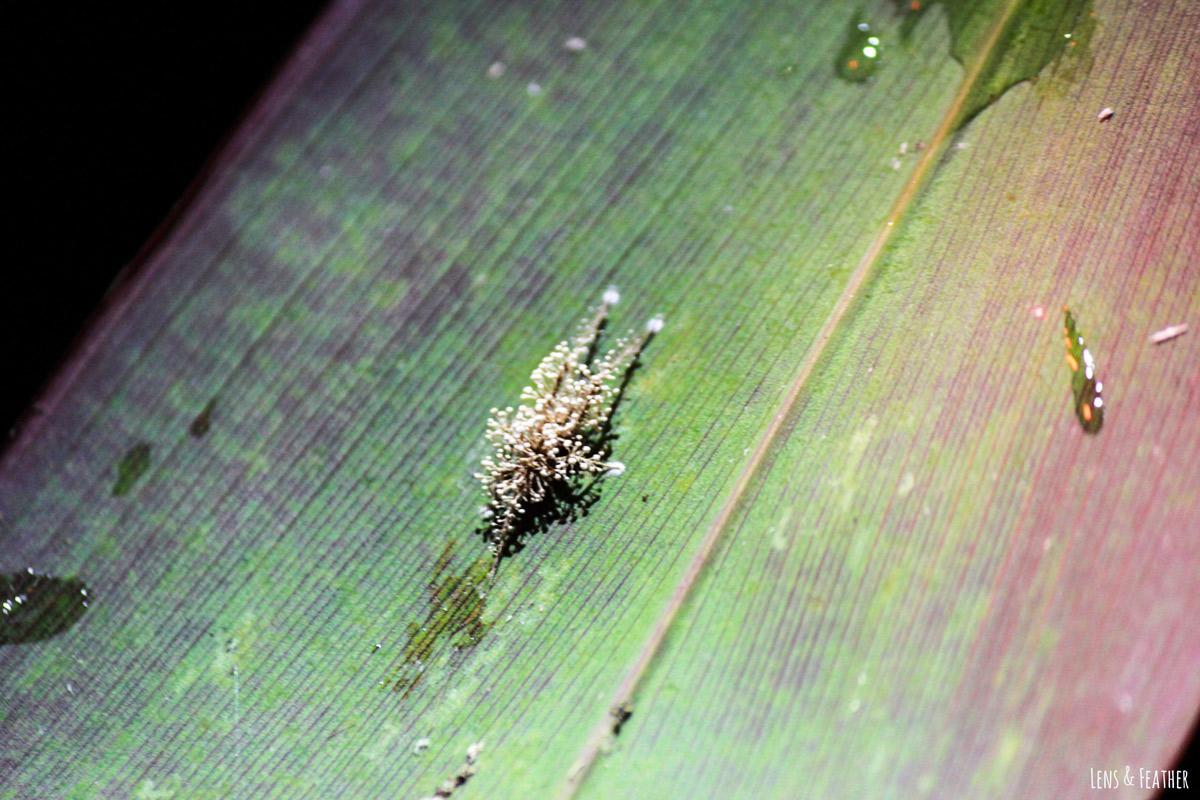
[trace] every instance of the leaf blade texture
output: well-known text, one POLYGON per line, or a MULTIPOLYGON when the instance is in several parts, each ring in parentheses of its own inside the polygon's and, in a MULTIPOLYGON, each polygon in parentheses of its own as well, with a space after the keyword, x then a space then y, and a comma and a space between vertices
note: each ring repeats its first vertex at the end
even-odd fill
POLYGON ((799 784, 830 795, 854 770, 861 795, 1009 796, 1015 784, 1049 797, 1087 794, 1089 766, 1118 762, 1164 769, 1200 709, 1196 626, 1185 605, 1197 593, 1199 515, 1196 338, 1149 345, 1148 333, 1197 316, 1197 76, 1195 16, 1184 3, 1096 4, 1089 66, 1050 60, 985 106, 960 118, 954 106, 982 43, 1028 13, 1023 4, 978 5, 979 23, 959 23, 962 6, 931 6, 901 39, 902 13, 888 2, 864 10, 892 38, 870 82, 848 84, 833 69, 855 6, 757 4, 411 4, 335 4, 220 159, 212 179, 49 390, 45 415, 21 433, 0 462, 4 568, 77 575, 89 585, 89 610, 68 632, 0 651, 6 678, 0 750, 8 796, 426 796, 458 769, 469 746, 485 743, 462 797, 548 796, 560 790, 730 496, 739 498, 634 696, 632 710, 576 795, 789 796, 799 784), (500 572, 470 630, 432 606, 487 549, 473 533, 482 497, 474 480, 488 408, 512 402, 532 369, 610 283, 621 287, 617 331, 663 312, 668 320, 618 412, 614 456, 628 466, 581 520, 531 540, 500 572), (1107 419, 1093 438, 1076 423, 1056 311, 1078 311, 1103 372, 1107 419), (115 462, 141 441, 155 454, 126 492, 114 497, 115 462), (384 685, 411 652, 424 674, 405 697, 384 685), (188 428, 214 396, 221 402, 202 438, 188 428), (909 191, 921 141, 938 149, 909 191), (873 241, 883 241, 852 293, 851 279, 873 241))

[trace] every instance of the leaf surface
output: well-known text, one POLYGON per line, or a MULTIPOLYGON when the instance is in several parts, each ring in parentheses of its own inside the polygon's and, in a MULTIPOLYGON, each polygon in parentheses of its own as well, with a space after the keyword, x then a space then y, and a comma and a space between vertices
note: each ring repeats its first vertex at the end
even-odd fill
POLYGON ((885 60, 869 83, 843 82, 833 68, 856 8, 835 4, 447 4, 335 4, 224 155, 212 180, 70 363, 0 465, 1 567, 80 576, 93 602, 74 628, 37 644, 5 646, 0 748, 4 797, 427 797, 483 741, 477 772, 454 797, 777 796, 844 794, 848 773, 859 796, 1069 796, 1089 793, 1089 768, 1166 767, 1200 708, 1200 626, 1186 608, 1199 591, 1199 354, 1194 334, 1155 347, 1146 336, 1200 312, 1200 143, 1196 16, 1184 3, 1097 4, 1088 52, 1040 58, 1031 83, 1006 42, 1039 16, 1031 4, 938 5, 909 18, 887 3, 864 9, 885 35, 885 60), (667 316, 617 412, 614 456, 629 466, 577 520, 530 538, 482 599, 464 589, 480 558, 477 469, 488 408, 514 403, 530 371, 612 284, 621 288, 614 330, 667 316), (1061 333, 1061 306, 1069 303, 1104 376, 1105 426, 1090 436, 1076 422, 1061 333), (634 702, 618 738, 599 740, 614 702, 634 702), (567 782, 582 753, 591 771, 567 782))

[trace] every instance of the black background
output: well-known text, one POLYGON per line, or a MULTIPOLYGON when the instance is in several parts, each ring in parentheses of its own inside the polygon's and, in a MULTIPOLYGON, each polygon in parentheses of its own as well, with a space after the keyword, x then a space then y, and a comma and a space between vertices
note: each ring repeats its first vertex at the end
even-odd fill
POLYGON ((10 141, 6 193, 17 212, 9 215, 9 238, 0 303, 0 340, 3 344, 4 378, 0 401, 0 433, 11 430, 102 302, 107 289, 167 218, 228 133, 298 43, 326 2, 319 0, 219 1, 202 3, 80 4, 28 3, 4 12, 9 103, 5 115, 10 141))
MULTIPOLYGON (((10 114, 6 114, 11 142, 7 194, 17 211, 9 219, 10 240, 0 301, 0 340, 3 344, 4 391, 0 393, 0 431, 10 431, 102 303, 107 289, 167 218, 223 140, 291 52, 326 3, 321 0, 217 1, 203 4, 81 5, 76 8, 34 3, 7 13, 5 37, 9 60, 10 114)), ((1189 769, 1189 785, 1199 786, 1195 731, 1178 767, 1189 769)))

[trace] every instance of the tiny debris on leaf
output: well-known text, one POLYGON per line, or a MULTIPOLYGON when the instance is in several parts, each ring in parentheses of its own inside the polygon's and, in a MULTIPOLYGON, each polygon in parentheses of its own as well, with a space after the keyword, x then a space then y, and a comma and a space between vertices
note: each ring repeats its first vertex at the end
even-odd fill
POLYGON ((502 62, 496 61, 489 66, 486 73, 487 77, 493 79, 497 79, 503 75, 506 69, 506 65, 502 62))
POLYGON ((1112 118, 1114 114, 1112 107, 1106 107, 1098 113, 1097 118, 1098 122, 1105 122, 1112 118))
POLYGON ((476 764, 483 746, 483 742, 476 742, 468 747, 465 761, 460 767, 456 773, 442 782, 435 791, 433 797, 429 799, 450 797, 458 787, 464 785, 477 771, 476 764))
POLYGON ((1190 329, 1186 323, 1169 326, 1154 333, 1149 337, 1149 341, 1154 344, 1161 344, 1184 334, 1190 329))
POLYGON ((579 52, 585 50, 587 46, 587 42, 583 37, 574 36, 565 40, 563 47, 566 50, 572 52, 579 52))

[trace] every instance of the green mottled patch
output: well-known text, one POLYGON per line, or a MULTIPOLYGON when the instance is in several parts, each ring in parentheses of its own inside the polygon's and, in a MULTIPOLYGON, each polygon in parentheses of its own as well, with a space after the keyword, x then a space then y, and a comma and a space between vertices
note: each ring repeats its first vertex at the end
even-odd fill
POLYGON ((117 463, 117 478, 112 489, 112 495, 117 496, 125 496, 133 486, 148 469, 151 462, 151 445, 146 442, 139 442, 129 449, 117 463))
POLYGON ((410 622, 402 661, 389 681, 394 691, 408 694, 420 681, 434 659, 447 652, 445 648, 439 648, 439 642, 447 640, 451 653, 474 647, 491 628, 493 623, 484 621, 489 574, 493 563, 491 553, 484 555, 467 565, 460 574, 445 575, 453 556, 455 543, 449 541, 434 564, 432 580, 429 585, 429 609, 423 622, 410 622))

